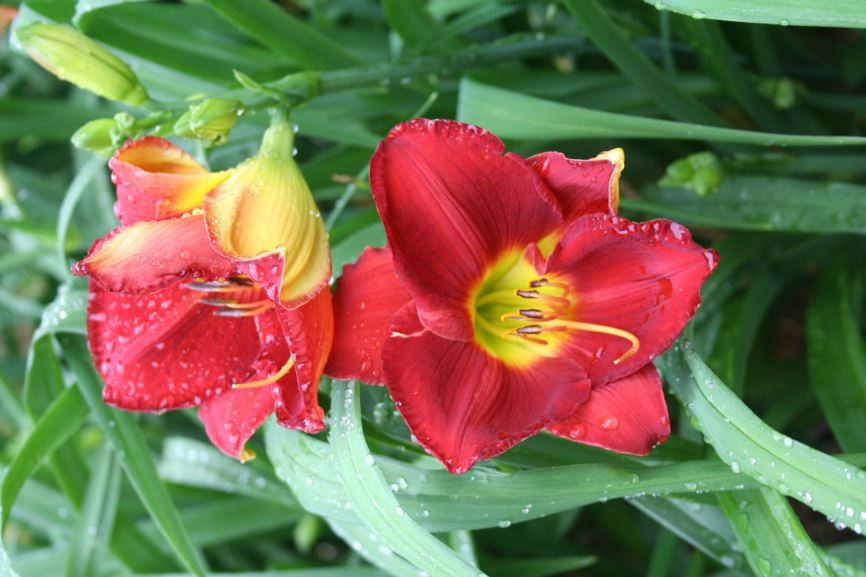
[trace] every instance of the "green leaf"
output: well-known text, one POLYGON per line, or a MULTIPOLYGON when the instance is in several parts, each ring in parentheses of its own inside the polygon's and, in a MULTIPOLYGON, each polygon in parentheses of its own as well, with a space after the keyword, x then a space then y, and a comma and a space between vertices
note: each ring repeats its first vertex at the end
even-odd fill
MULTIPOLYGON (((0 539, 0 577, 18 577, 18 575, 13 569, 10 561, 3 544, 2 539, 0 539)), ((6 515, 4 511, 0 508, 0 514, 6 515)))
POLYGON ((73 387, 65 390, 41 417, 8 468, 0 486, 0 506, 3 512, 2 527, 6 526, 9 514, 17 496, 24 483, 43 459, 78 431, 88 414, 87 404, 78 389, 73 387))
POLYGON ((217 13, 249 36, 259 41, 280 55, 289 58, 306 69, 329 69, 350 66, 358 63, 357 59, 342 48, 338 43, 301 20, 291 15, 274 3, 267 0, 245 0, 242 4, 232 0, 205 0, 217 13))
POLYGON ((69 544, 69 558, 66 577, 89 577, 92 573, 92 567, 98 548, 107 543, 112 532, 120 494, 120 471, 113 448, 106 445, 102 450, 91 477, 84 502, 84 506, 69 544))
POLYGON ((30 98, 20 100, 7 97, 0 99, 0 142, 11 142, 26 138, 45 141, 66 142, 81 125, 102 115, 103 111, 60 100, 46 100, 30 98))
POLYGON ((336 276, 340 276, 345 265, 354 262, 366 246, 380 247, 385 245, 385 233, 381 222, 377 222, 351 234, 333 247, 332 252, 332 268, 336 276))
POLYGON ((110 408, 103 403, 101 397, 101 380, 92 366, 84 339, 79 336, 64 334, 58 337, 64 349, 64 357, 77 379, 77 385, 98 422, 120 456, 127 476, 150 514, 159 527, 171 547, 183 564, 198 577, 204 577, 205 569, 199 552, 194 549, 186 533, 166 488, 159 479, 149 448, 139 427, 131 414, 110 408))
POLYGON ((573 556, 571 557, 534 557, 530 559, 500 559, 484 564, 485 571, 496 577, 550 577, 563 574, 567 574, 591 566, 597 559, 592 556, 573 556))
POLYGON ((559 139, 642 138, 696 140, 777 146, 833 146, 866 144, 866 137, 852 136, 820 136, 765 133, 679 122, 598 111, 537 98, 486 85, 465 78, 461 81, 457 115, 460 120, 482 126, 505 138, 546 141, 559 139))
MULTIPOLYGON (((408 464, 383 456, 376 456, 375 460, 407 516, 431 532, 501 527, 612 499, 650 494, 662 495, 700 491, 734 490, 758 487, 757 482, 743 475, 735 474, 724 464, 716 460, 699 460, 652 467, 593 462, 586 464, 544 467, 509 473, 478 466, 466 475, 453 475, 446 472, 408 464)), ((352 507, 347 507, 348 495, 344 487, 334 479, 334 455, 329 445, 307 435, 271 424, 266 427, 267 450, 278 476, 289 485, 305 509, 326 518, 358 523, 352 507)))
POLYGON ((565 0, 564 2, 582 30, 605 55, 613 61, 623 74, 654 99, 657 105, 671 116, 684 121, 712 125, 724 125, 725 121, 695 98, 682 91, 672 78, 658 69, 617 26, 596 0, 565 0))
POLYGON ((382 7, 389 24, 393 30, 397 32, 407 45, 423 52, 427 50, 441 46, 446 39, 441 35, 441 26, 432 16, 422 0, 382 0, 382 7))
POLYGON ((160 477, 169 482, 185 486, 213 490, 273 503, 291 509, 301 510, 297 500, 279 479, 275 478, 272 473, 259 469, 254 464, 243 464, 226 456, 209 444, 181 437, 170 437, 165 440, 162 458, 159 464, 160 477))
POLYGON ((380 536, 368 527, 358 522, 346 522, 333 519, 327 519, 328 524, 335 533, 357 553, 369 562, 395 577, 418 577, 419 573, 418 569, 400 557, 394 555, 391 550, 383 546, 380 536))
POLYGON ((758 577, 785 577, 791 575, 808 575, 812 577, 835 577, 825 564, 818 549, 809 537, 786 499, 773 489, 763 488, 759 490, 744 491, 737 493, 719 493, 718 499, 722 509, 731 521, 734 532, 749 564, 758 577))
POLYGON ((836 259, 820 276, 812 294, 812 298, 808 309, 806 331, 810 377, 812 387, 837 441, 845 451, 866 451, 866 349, 856 321, 853 307, 854 283, 857 278, 855 271, 844 259, 836 259))
POLYGON ((624 199, 623 208, 673 218, 687 225, 711 226, 742 230, 780 231, 818 233, 836 233, 849 232, 866 234, 866 187, 840 182, 821 183, 805 180, 764 176, 727 176, 712 195, 702 197, 685 188, 654 187, 644 189, 645 200, 624 199))
POLYGON ((734 395, 690 348, 688 342, 678 343, 664 355, 664 376, 693 416, 708 441, 733 471, 745 473, 758 481, 800 501, 843 526, 850 526, 857 532, 861 532, 866 520, 866 473, 855 466, 804 445, 775 431, 765 424, 734 395))
POLYGON ((757 2, 750 0, 727 0, 720 2, 713 0, 643 0, 659 9, 669 10, 693 17, 740 22, 772 24, 783 26, 818 26, 852 28, 866 28, 866 13, 860 0, 828 0, 818 3, 807 0, 764 0, 757 2))
POLYGON ((330 439, 335 460, 337 477, 344 489, 353 510, 361 520, 379 535, 384 545, 432 577, 479 577, 480 573, 406 515, 391 490, 381 471, 375 466, 375 459, 368 450, 361 426, 360 405, 355 396, 357 384, 334 380, 332 394, 332 422, 330 439))

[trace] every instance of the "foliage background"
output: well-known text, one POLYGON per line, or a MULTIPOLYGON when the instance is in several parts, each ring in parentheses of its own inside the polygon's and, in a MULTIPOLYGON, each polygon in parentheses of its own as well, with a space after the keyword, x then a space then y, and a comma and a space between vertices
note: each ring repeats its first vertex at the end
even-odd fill
POLYGON ((59 82, 5 42, 0 51, 0 199, 0 352, 0 504, 4 518, 0 576, 233 575, 272 577, 647 575, 866 576, 866 474, 866 347, 863 339, 866 212, 866 91, 866 10, 860 0, 568 0, 560 3, 532 0, 211 0, 171 2, 108 0, 24 0, 14 27, 34 21, 70 22, 130 63, 157 102, 150 110, 126 110, 142 125, 170 134, 171 119, 198 95, 232 95, 245 101, 246 112, 225 146, 207 150, 199 141, 178 141, 214 168, 229 167, 254 153, 267 120, 263 108, 276 99, 296 104, 299 161, 330 226, 336 274, 367 245, 384 242, 365 179, 367 158, 391 125, 415 115, 456 118, 488 127, 522 155, 552 148, 580 158, 620 145, 626 149, 623 208, 629 217, 667 216, 686 224, 721 253, 721 265, 704 289, 704 305, 679 344, 661 359, 676 434, 647 458, 630 458, 541 435, 460 477, 450 476, 416 447, 382 391, 349 383, 324 383, 321 403, 331 407, 330 432, 315 438, 271 426, 253 441, 260 458, 243 467, 209 447, 194 414, 130 415, 103 406, 83 339, 85 286, 69 276, 69 265, 115 223, 105 160, 70 146, 70 135, 86 121, 124 110, 59 82), (235 70, 256 81, 240 86, 235 70))

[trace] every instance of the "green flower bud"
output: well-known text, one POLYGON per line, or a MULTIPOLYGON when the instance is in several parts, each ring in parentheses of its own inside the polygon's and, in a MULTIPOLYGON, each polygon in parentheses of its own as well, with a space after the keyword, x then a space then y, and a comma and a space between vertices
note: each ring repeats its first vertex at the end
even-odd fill
POLYGON ((693 154, 680 159, 669 165, 664 176, 659 182, 662 186, 679 186, 693 190, 700 196, 707 196, 714 193, 724 178, 724 170, 717 156, 711 152, 707 151, 693 154))
POLYGON ((120 59, 96 42, 69 26, 40 23, 36 23, 16 29, 15 38, 30 56, 44 68, 56 76, 103 97, 131 105, 140 105, 149 99, 146 91, 130 68, 120 59))
POLYGON ((241 109, 241 103, 235 100, 219 98, 212 98, 191 106, 178 120, 174 127, 175 134, 188 138, 199 138, 213 144, 219 144, 223 143, 231 130, 238 120, 241 109))
POLYGON ((80 149, 91 151, 104 156, 108 156, 114 151, 114 144, 112 136, 112 131, 116 129, 117 124, 114 118, 103 118, 88 122, 76 131, 72 137, 72 142, 74 146, 80 149))

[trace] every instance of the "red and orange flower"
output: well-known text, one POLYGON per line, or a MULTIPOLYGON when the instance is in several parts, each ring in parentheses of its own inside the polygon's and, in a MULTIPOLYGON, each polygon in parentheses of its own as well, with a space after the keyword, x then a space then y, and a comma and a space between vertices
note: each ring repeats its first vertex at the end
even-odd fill
POLYGON ((616 215, 623 155, 619 148, 589 160, 572 160, 552 151, 526 159, 505 151, 502 141, 483 129, 455 122, 417 119, 396 126, 379 146, 371 162, 371 187, 387 235, 388 249, 367 249, 340 279, 335 299, 336 337, 326 373, 338 378, 353 378, 386 385, 417 440, 452 472, 464 472, 479 460, 493 457, 542 429, 581 442, 628 453, 644 454, 669 435, 670 427, 660 380, 651 360, 673 342, 699 305, 699 289, 716 264, 716 253, 694 243, 685 227, 663 219, 636 224, 616 215))
POLYGON ((95 363, 105 381, 104 400, 113 406, 134 411, 159 411, 196 407, 211 439, 224 453, 243 460, 252 455, 243 445, 273 411, 281 425, 315 433, 323 428, 323 412, 317 401, 317 387, 332 341, 333 317, 329 287, 330 261, 326 230, 307 186, 293 158, 293 128, 285 119, 277 119, 266 132, 259 154, 230 171, 211 173, 176 146, 161 138, 147 137, 127 144, 108 162, 119 194, 115 209, 122 225, 94 244, 86 258, 76 265, 75 273, 89 275, 92 281, 88 310, 88 340, 95 363))

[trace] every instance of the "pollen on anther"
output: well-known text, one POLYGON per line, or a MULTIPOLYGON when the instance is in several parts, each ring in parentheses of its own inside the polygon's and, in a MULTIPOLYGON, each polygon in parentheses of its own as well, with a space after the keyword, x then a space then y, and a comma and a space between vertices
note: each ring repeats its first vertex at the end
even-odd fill
POLYGON ((539 292, 534 290, 527 290, 519 289, 514 292, 517 296, 528 299, 535 299, 539 297, 539 292))
POLYGON ((518 312, 524 317, 534 319, 540 319, 544 318, 544 314, 541 310, 537 309, 522 309, 518 312))

